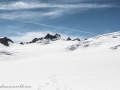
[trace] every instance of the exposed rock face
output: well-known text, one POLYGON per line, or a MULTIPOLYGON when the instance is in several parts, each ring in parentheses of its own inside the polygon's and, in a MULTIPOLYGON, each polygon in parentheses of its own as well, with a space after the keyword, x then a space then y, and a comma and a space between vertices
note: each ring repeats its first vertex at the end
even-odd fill
POLYGON ((44 39, 57 40, 61 38, 61 36, 59 34, 51 35, 48 33, 44 38, 44 39))
POLYGON ((26 44, 30 44, 32 42, 21 42, 20 44, 22 45, 26 44))
POLYGON ((9 46, 9 42, 12 43, 14 43, 12 40, 6 37, 2 38, 0 38, 0 43, 6 46, 9 46))
MULTIPOLYGON (((47 44, 51 41, 55 41, 61 39, 61 35, 58 34, 52 35, 48 33, 45 37, 38 38, 34 38, 32 41, 28 42, 22 42, 19 44, 23 45, 26 44, 36 43, 47 44)), ((73 40, 69 37, 68 36, 67 41, 72 41, 70 40, 75 41, 77 40, 80 41, 80 40, 81 39, 77 38, 73 40)))
POLYGON ((71 38, 69 37, 68 36, 67 41, 71 41, 71 38))
POLYGON ((23 45, 25 43, 21 42, 20 44, 23 45))
POLYGON ((35 38, 30 42, 33 43, 34 43, 38 41, 44 39, 42 38, 35 38))
MULTIPOLYGON (((51 35, 49 33, 44 37, 39 38, 35 38, 30 42, 28 43, 36 43, 36 42, 41 40, 42 42, 44 38, 45 39, 48 40, 48 39, 53 41, 56 40, 60 39, 61 37, 59 34, 51 35)), ((21 42, 20 44, 22 44, 22 45, 26 43, 21 42)), ((46 40, 44 40, 44 41, 45 41, 46 40)))
POLYGON ((53 39, 54 36, 49 34, 49 33, 43 38, 46 39, 53 39))
POLYGON ((56 34, 54 35, 56 39, 60 39, 62 37, 58 34, 56 34))
POLYGON ((32 43, 34 43, 39 40, 38 38, 34 38, 32 41, 32 43))
POLYGON ((72 41, 77 41, 75 40, 80 41, 80 39, 78 38, 77 38, 72 41))

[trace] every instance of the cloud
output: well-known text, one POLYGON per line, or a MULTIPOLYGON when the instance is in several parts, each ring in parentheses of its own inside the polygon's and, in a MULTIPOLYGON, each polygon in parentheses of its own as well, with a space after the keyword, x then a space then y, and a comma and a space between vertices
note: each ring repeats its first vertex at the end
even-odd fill
POLYGON ((37 12, 27 11, 16 11, 14 12, 8 12, 2 13, 1 12, 0 17, 6 19, 4 18, 15 19, 25 19, 26 20, 34 18, 32 17, 39 18, 41 17, 42 19, 43 14, 42 16, 41 12, 37 12))
POLYGON ((35 0, 34 2, 32 1, 25 1, 27 0, 23 1, 24 0, 15 2, 3 3, 1 3, 0 6, 0 10, 4 10, 1 12, 0 13, 0 17, 3 18, 19 19, 26 20, 38 20, 38 17, 40 21, 44 19, 49 19, 53 18, 51 19, 57 18, 59 17, 67 14, 68 15, 72 14, 86 10, 92 9, 105 8, 116 7, 110 4, 106 4, 84 3, 73 4, 69 4, 61 3, 63 4, 51 3, 45 3, 38 1, 35 0))
POLYGON ((44 18, 55 18, 60 16, 66 11, 64 10, 51 10, 49 11, 37 11, 39 12, 31 11, 18 11, 8 12, 0 13, 0 18, 8 19, 6 18, 13 19, 20 19, 27 20, 38 19, 38 17, 40 21, 41 20, 44 18))
POLYGON ((77 4, 58 4, 44 3, 39 3, 31 2, 27 2, 17 1, 19 2, 14 2, 5 4, 1 3, 3 4, 0 4, 0 10, 12 10, 27 9, 42 8, 102 8, 115 7, 109 4, 95 4, 91 3, 83 4, 85 3, 77 4))
MULTIPOLYGON (((52 35, 57 34, 55 32, 47 31, 39 31, 35 32, 31 32, 21 33, 17 32, 17 36, 8 37, 11 39, 15 42, 19 43, 22 42, 28 42, 32 40, 34 39, 32 38, 38 38, 43 37, 48 33, 52 35)), ((66 38, 71 37, 73 39, 78 38, 82 39, 86 37, 79 36, 67 35, 68 34, 58 33, 61 35, 62 39, 68 39, 66 38)))

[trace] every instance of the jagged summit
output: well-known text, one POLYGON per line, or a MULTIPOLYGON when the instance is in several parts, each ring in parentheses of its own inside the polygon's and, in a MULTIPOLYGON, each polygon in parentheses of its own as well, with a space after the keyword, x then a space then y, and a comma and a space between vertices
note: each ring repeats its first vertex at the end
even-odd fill
POLYGON ((68 36, 67 41, 71 41, 71 38, 69 37, 68 36))
POLYGON ((51 35, 49 33, 43 38, 45 39, 49 39, 55 41, 53 40, 57 40, 61 38, 61 36, 59 34, 51 35))
POLYGON ((6 37, 2 37, 1 39, 0 37, 0 43, 6 46, 9 46, 11 44, 9 43, 14 43, 12 40, 6 37))
MULTIPOLYGON (((120 36, 120 32, 112 32, 114 33, 109 33, 97 36, 83 40, 78 39, 80 38, 72 39, 70 38, 72 37, 68 37, 66 40, 64 39, 66 41, 81 41, 76 45, 79 46, 87 47, 92 45, 93 47, 93 45, 98 46, 102 44, 103 43, 108 42, 112 40, 119 40, 120 36)), ((20 44, 24 45, 24 44, 39 43, 44 43, 45 44, 50 42, 48 41, 53 41, 60 40, 61 39, 61 35, 56 33, 55 35, 52 35, 48 33, 48 34, 44 36, 46 37, 34 38, 33 40, 26 42, 21 42, 20 44)), ((1 37, 0 39, 0 43, 6 46, 9 46, 11 44, 9 43, 14 43, 12 40, 6 37, 1 37)), ((120 46, 118 45, 120 44, 116 45, 114 46, 120 46)))
POLYGON ((26 44, 35 43, 39 41, 40 42, 47 40, 48 42, 48 40, 55 41, 61 39, 61 35, 58 34, 52 35, 48 33, 45 37, 38 38, 34 38, 32 41, 28 42, 22 42, 19 44, 23 44, 21 45, 26 44))
POLYGON ((42 38, 35 38, 30 42, 33 43, 34 43, 38 41, 44 39, 42 38))
MULTIPOLYGON (((48 33, 45 37, 38 38, 34 38, 32 41, 28 42, 21 42, 20 44, 24 45, 24 44, 37 43, 35 42, 44 43, 48 43, 48 41, 53 41, 60 40, 61 39, 61 35, 56 33, 55 35, 52 35, 48 33)), ((71 39, 68 40, 67 38, 66 41, 77 41, 75 40, 80 41, 80 40, 81 39, 77 38, 73 40, 71 39)), ((69 36, 68 38, 70 38, 69 36)))

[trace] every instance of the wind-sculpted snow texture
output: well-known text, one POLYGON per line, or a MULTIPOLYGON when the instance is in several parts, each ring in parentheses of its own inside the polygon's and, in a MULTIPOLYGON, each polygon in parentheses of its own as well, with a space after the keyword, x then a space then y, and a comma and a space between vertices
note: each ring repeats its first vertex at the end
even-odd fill
POLYGON ((119 43, 120 45, 120 32, 114 32, 116 33, 111 33, 102 35, 87 39, 88 40, 83 40, 80 42, 76 44, 70 46, 66 49, 72 50, 72 51, 77 49, 79 47, 98 47, 102 46, 113 49, 118 49, 120 47, 119 43))
POLYGON ((0 55, 13 55, 13 53, 4 51, 0 51, 0 55))
MULTIPOLYGON (((4 53, 0 56, 0 86, 3 85, 10 85, 14 86, 18 85, 23 84, 26 86, 31 86, 31 88, 24 88, 26 90, 120 90, 120 47, 119 49, 120 41, 120 32, 115 32, 117 33, 114 33, 103 35, 98 36, 84 40, 79 41, 77 40, 74 41, 70 40, 69 41, 60 39, 54 41, 49 39, 35 40, 35 43, 24 44, 24 45, 14 43, 7 47, 2 44, 0 44, 0 53, 4 53), (4 55, 7 53, 11 53, 14 55, 4 55), (115 49, 111 49, 111 47, 115 47, 115 49)), ((11 90, 23 90, 23 88, 15 88, 11 90)), ((10 88, 4 88, 6 90, 10 90, 10 88)), ((4 89, 0 88, 2 90, 4 89)))
POLYGON ((120 45, 116 45, 118 46, 111 47, 111 49, 118 49, 120 46, 120 45))

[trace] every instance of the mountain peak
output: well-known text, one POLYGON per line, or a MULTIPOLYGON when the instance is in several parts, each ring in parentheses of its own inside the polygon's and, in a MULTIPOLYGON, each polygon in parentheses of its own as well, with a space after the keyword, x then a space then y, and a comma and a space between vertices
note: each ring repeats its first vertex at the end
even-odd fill
POLYGON ((11 45, 8 43, 14 43, 12 40, 6 37, 2 37, 4 38, 0 38, 0 43, 6 46, 7 46, 11 45))
POLYGON ((61 38, 61 36, 59 34, 51 35, 49 33, 43 38, 45 39, 56 40, 61 38))

